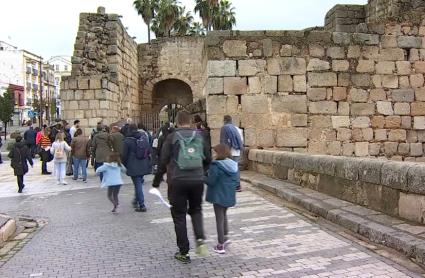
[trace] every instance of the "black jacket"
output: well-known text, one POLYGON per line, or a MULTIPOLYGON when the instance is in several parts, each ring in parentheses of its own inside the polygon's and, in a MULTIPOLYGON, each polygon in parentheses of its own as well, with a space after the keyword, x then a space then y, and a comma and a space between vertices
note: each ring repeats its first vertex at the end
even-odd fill
MULTIPOLYGON (((172 185, 173 182, 203 182, 204 173, 204 169, 186 170, 184 171, 177 168, 176 162, 179 149, 178 143, 176 140, 175 134, 178 130, 184 138, 190 138, 195 130, 190 128, 178 128, 167 136, 161 151, 159 166, 153 182, 153 187, 158 187, 163 175, 169 170, 168 176, 172 185)), ((208 167, 211 161, 211 157, 208 148, 207 144, 203 143, 204 151, 204 168, 208 167)), ((198 132, 196 136, 201 136, 198 132)))
POLYGON ((17 142, 9 153, 8 156, 11 160, 11 166, 14 170, 15 177, 16 176, 25 175, 28 171, 28 166, 27 161, 33 166, 33 162, 30 151, 24 142, 17 142))
POLYGON ((136 142, 142 135, 138 130, 130 134, 128 131, 128 136, 124 139, 122 155, 122 159, 123 163, 127 170, 127 175, 131 177, 139 176, 143 176, 151 173, 151 159, 149 158, 144 159, 140 159, 136 157, 136 152, 137 146, 136 142))
POLYGON ((36 143, 36 132, 31 126, 26 132, 25 130, 24 137, 25 143, 28 144, 35 145, 36 143))

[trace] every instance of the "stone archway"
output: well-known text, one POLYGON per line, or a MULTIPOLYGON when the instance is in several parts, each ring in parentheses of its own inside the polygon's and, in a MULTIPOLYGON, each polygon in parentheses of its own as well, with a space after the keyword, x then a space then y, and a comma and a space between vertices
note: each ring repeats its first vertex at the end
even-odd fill
POLYGON ((169 79, 162 80, 154 84, 152 92, 152 110, 155 112, 159 112, 164 105, 169 105, 173 104, 180 105, 184 107, 192 103, 193 103, 193 97, 192 88, 185 82, 178 79, 173 78, 169 79))

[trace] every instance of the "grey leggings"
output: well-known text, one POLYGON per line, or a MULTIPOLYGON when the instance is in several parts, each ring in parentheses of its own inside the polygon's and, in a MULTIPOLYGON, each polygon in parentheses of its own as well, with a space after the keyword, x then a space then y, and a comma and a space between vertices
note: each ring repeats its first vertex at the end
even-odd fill
POLYGON ((120 189, 121 185, 118 185, 114 186, 109 186, 108 188, 107 195, 109 200, 113 203, 114 207, 118 206, 119 203, 118 196, 120 189))
POLYGON ((217 204, 213 204, 216 220, 217 233, 218 241, 219 244, 225 244, 223 243, 227 240, 228 230, 227 209, 227 207, 224 207, 217 204))

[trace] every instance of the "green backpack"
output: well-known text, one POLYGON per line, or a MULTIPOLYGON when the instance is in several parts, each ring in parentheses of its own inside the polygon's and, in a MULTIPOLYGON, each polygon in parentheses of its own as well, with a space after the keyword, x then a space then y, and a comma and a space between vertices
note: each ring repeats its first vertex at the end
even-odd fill
POLYGON ((179 145, 179 148, 176 163, 180 170, 191 170, 198 169, 203 167, 204 154, 203 149, 203 141, 201 137, 197 135, 196 131, 193 131, 192 136, 188 138, 184 138, 180 133, 181 132, 176 131, 177 141, 179 145))

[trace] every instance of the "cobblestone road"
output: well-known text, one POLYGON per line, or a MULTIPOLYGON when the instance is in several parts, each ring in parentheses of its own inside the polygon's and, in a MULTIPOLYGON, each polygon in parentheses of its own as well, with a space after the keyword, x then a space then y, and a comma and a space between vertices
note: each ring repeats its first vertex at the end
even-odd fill
MULTIPOLYGON (((280 207, 249 191, 238 194, 238 206, 229 211, 232 244, 225 256, 211 253, 207 258, 199 258, 192 254, 192 263, 188 265, 181 264, 173 259, 173 255, 176 250, 172 221, 168 210, 151 196, 147 196, 148 213, 135 213, 130 206, 133 190, 132 186, 126 185, 122 189, 120 213, 116 215, 110 213, 111 206, 106 199, 104 190, 97 188, 88 188, 52 193, 28 194, 24 196, 0 198, 0 211, 16 215, 23 214, 48 220, 48 224, 43 228, 13 257, 8 261, 0 264, 0 277, 167 277, 360 277, 420 277, 401 266, 323 228, 285 208, 280 207)), ((208 244, 211 248, 215 241, 215 221, 212 206, 206 204, 204 208, 205 223, 208 239, 208 244)))

